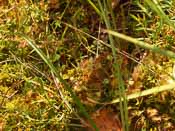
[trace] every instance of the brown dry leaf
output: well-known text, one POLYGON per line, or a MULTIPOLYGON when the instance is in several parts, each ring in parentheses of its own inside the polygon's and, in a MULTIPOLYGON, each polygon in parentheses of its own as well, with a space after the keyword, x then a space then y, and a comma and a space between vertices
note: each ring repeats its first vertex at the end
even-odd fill
POLYGON ((121 0, 112 0, 112 3, 111 4, 113 9, 118 6, 118 5, 120 1, 121 0))
POLYGON ((132 81, 130 81, 130 84, 128 88, 128 94, 140 91, 143 89, 143 82, 142 81, 144 74, 143 70, 141 65, 136 65, 138 66, 134 67, 134 69, 132 73, 132 81))
POLYGON ((8 4, 8 0, 0 0, 0 6, 4 6, 8 4))
MULTIPOLYGON (((115 115, 117 114, 113 112, 106 109, 102 109, 102 110, 96 112, 91 115, 92 118, 96 124, 96 125, 99 130, 100 131, 122 131, 122 128, 121 123, 117 115, 115 115)), ((90 131, 94 131, 94 130, 90 125, 87 130, 90 131)))
POLYGON ((5 124, 5 122, 1 121, 0 122, 0 131, 3 131, 5 124))
POLYGON ((104 80, 109 79, 110 79, 111 70, 112 66, 112 62, 111 61, 107 59, 109 52, 105 52, 101 54, 98 57, 94 58, 87 59, 83 60, 80 64, 81 74, 82 72, 81 79, 80 77, 79 83, 75 84, 78 85, 83 89, 85 89, 84 91, 82 90, 78 94, 83 103, 87 105, 94 106, 94 104, 93 104, 87 100, 87 97, 93 98, 93 99, 97 100, 97 101, 101 99, 104 94, 104 80), (81 84, 80 82, 81 81, 81 84))
POLYGON ((27 42, 23 40, 24 41, 22 41, 19 43, 18 48, 24 48, 28 46, 28 43, 27 42))
POLYGON ((134 67, 133 74, 132 72, 132 77, 134 81, 135 82, 139 80, 143 73, 143 71, 142 67, 138 65, 139 66, 134 67))
POLYGON ((59 0, 49 0, 49 8, 52 9, 58 9, 59 7, 59 0))

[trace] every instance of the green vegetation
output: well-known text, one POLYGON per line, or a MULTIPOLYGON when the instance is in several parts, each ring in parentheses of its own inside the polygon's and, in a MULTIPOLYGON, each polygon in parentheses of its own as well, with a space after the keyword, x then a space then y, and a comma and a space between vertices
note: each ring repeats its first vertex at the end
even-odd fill
POLYGON ((175 106, 174 102, 175 74, 175 67, 174 63, 175 55, 175 24, 174 26, 175 2, 172 0, 124 0, 119 2, 118 0, 78 0, 74 1, 68 0, 25 0, 15 1, 8 0, 4 1, 0 1, 0 102, 0 130, 76 130, 111 130, 138 131, 143 130, 143 131, 175 130, 175 106), (105 125, 103 127, 99 126, 101 122, 105 125), (110 113, 115 115, 110 116, 110 113))

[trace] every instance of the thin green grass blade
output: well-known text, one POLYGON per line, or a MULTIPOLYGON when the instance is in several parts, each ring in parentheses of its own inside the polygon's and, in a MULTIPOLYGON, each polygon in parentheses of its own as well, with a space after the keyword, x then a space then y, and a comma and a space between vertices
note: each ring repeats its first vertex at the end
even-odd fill
MULTIPOLYGON (((127 96, 127 100, 135 99, 141 97, 154 94, 161 92, 170 90, 175 89, 175 82, 173 83, 161 86, 150 88, 152 89, 149 89, 139 92, 134 93, 127 96)), ((110 102, 107 103, 110 104, 119 103, 120 101, 120 99, 118 98, 114 100, 113 100, 110 102)), ((123 99, 122 100, 123 102, 123 99)))
MULTIPOLYGON (((110 34, 108 34, 109 38, 110 46, 111 44, 112 53, 114 60, 114 65, 113 63, 114 69, 114 75, 117 80, 118 78, 119 84, 118 82, 120 98, 123 98, 124 100, 125 101, 120 101, 120 108, 122 124, 123 129, 127 131, 129 130, 128 121, 128 115, 127 102, 126 97, 124 91, 125 93, 125 88, 123 82, 122 75, 120 69, 120 65, 122 64, 117 62, 117 57, 114 39, 112 35, 110 34)), ((102 2, 99 0, 98 1, 98 3, 99 5, 102 18, 104 21, 106 25, 107 29, 113 29, 112 24, 113 24, 115 23, 111 23, 111 21, 108 16, 108 6, 106 2, 106 0, 103 0, 103 5, 102 2)))
MULTIPOLYGON (((173 82, 173 83, 161 86, 153 87, 153 88, 138 92, 130 94, 131 95, 127 95, 127 100, 137 99, 137 98, 146 96, 151 95, 165 91, 167 91, 175 89, 175 82, 173 82)), ((119 103, 119 102, 124 100, 125 99, 117 98, 109 102, 107 102, 101 103, 94 100, 90 98, 87 99, 93 103, 105 105, 119 103)))
POLYGON ((127 131, 129 130, 128 119, 128 110, 127 105, 128 101, 127 103, 127 98, 125 93, 125 89, 124 82, 122 78, 122 75, 120 70, 121 62, 119 66, 119 64, 114 64, 115 71, 114 74, 116 78, 117 78, 119 83, 118 83, 117 87, 118 85, 119 91, 119 101, 121 116, 123 129, 125 129, 127 131))
POLYGON ((175 25, 171 22, 169 18, 164 12, 158 3, 157 0, 145 0, 145 1, 153 11, 155 11, 160 17, 160 18, 164 20, 164 22, 173 27, 175 31, 175 25))
MULTIPOLYGON (((21 34, 17 34, 21 37, 26 40, 29 45, 33 48, 44 61, 49 67, 51 69, 51 73, 52 71, 55 75, 64 86, 65 87, 67 91, 69 91, 74 101, 79 108, 80 110, 83 114, 89 121, 93 128, 97 131, 98 131, 98 128, 97 128, 95 123, 94 122, 90 117, 83 105, 80 100, 72 90, 70 86, 60 75, 58 69, 56 69, 50 61, 42 51, 42 50, 39 49, 33 41, 33 40, 26 36, 21 34)), ((72 106, 70 105, 69 105, 70 107, 72 106)))
POLYGON ((88 2, 94 9, 97 13, 99 15, 101 15, 100 11, 96 6, 91 0, 87 0, 88 2))
POLYGON ((145 42, 137 40, 136 38, 133 38, 129 36, 119 33, 115 31, 109 30, 105 30, 105 32, 106 32, 121 39, 125 40, 134 44, 137 46, 139 46, 145 49, 147 49, 153 52, 161 54, 171 58, 175 58, 175 53, 171 51, 162 49, 153 45, 151 45, 145 42))

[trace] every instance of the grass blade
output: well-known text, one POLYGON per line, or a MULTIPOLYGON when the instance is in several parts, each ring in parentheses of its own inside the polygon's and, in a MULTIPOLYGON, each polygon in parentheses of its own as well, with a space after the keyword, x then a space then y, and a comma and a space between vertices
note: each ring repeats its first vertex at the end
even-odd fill
MULTIPOLYGON (((153 87, 153 88, 138 92, 134 93, 131 94, 126 96, 127 98, 127 100, 136 99, 140 97, 142 97, 158 93, 165 91, 167 91, 175 89, 175 82, 173 82, 173 83, 161 86, 153 87)), ((119 102, 124 100, 123 98, 121 101, 121 98, 117 98, 109 102, 106 102, 102 103, 98 102, 90 98, 87 99, 93 103, 106 105, 108 104, 112 104, 119 103, 119 102)))
MULTIPOLYGON (((127 96, 127 100, 135 99, 141 97, 145 96, 150 95, 161 92, 171 90, 175 88, 175 82, 173 83, 161 86, 150 88, 152 89, 149 89, 139 92, 134 93, 127 96)), ((119 98, 118 98, 114 100, 113 100, 107 104, 112 104, 120 102, 119 98)), ((122 100, 123 102, 123 99, 122 100)))
MULTIPOLYGON (((24 35, 20 34, 18 35, 20 36, 27 41, 27 42, 38 54, 44 61, 49 67, 51 69, 51 73, 52 71, 55 75, 64 86, 65 87, 67 91, 69 91, 74 101, 79 108, 80 110, 83 114, 89 121, 93 128, 97 131, 98 131, 98 129, 93 121, 90 117, 83 105, 80 100, 72 90, 69 84, 60 76, 59 72, 53 65, 50 61, 42 51, 43 50, 40 50, 32 40, 28 37, 24 35)), ((71 107, 70 104, 69 107, 71 107)))
POLYGON ((154 1, 150 0, 145 0, 145 1, 153 11, 155 11, 161 18, 162 19, 166 22, 164 23, 166 23, 174 28, 175 31, 175 26, 173 24, 170 20, 169 18, 164 12, 158 3, 157 0, 152 0, 154 1))
POLYGON ((145 49, 151 50, 153 52, 161 54, 171 58, 175 58, 175 53, 171 51, 162 49, 153 45, 151 45, 145 42, 137 40, 136 38, 133 38, 129 36, 119 33, 115 31, 109 30, 105 30, 105 32, 106 32, 121 39, 125 40, 134 44, 137 46, 139 46, 145 49))

